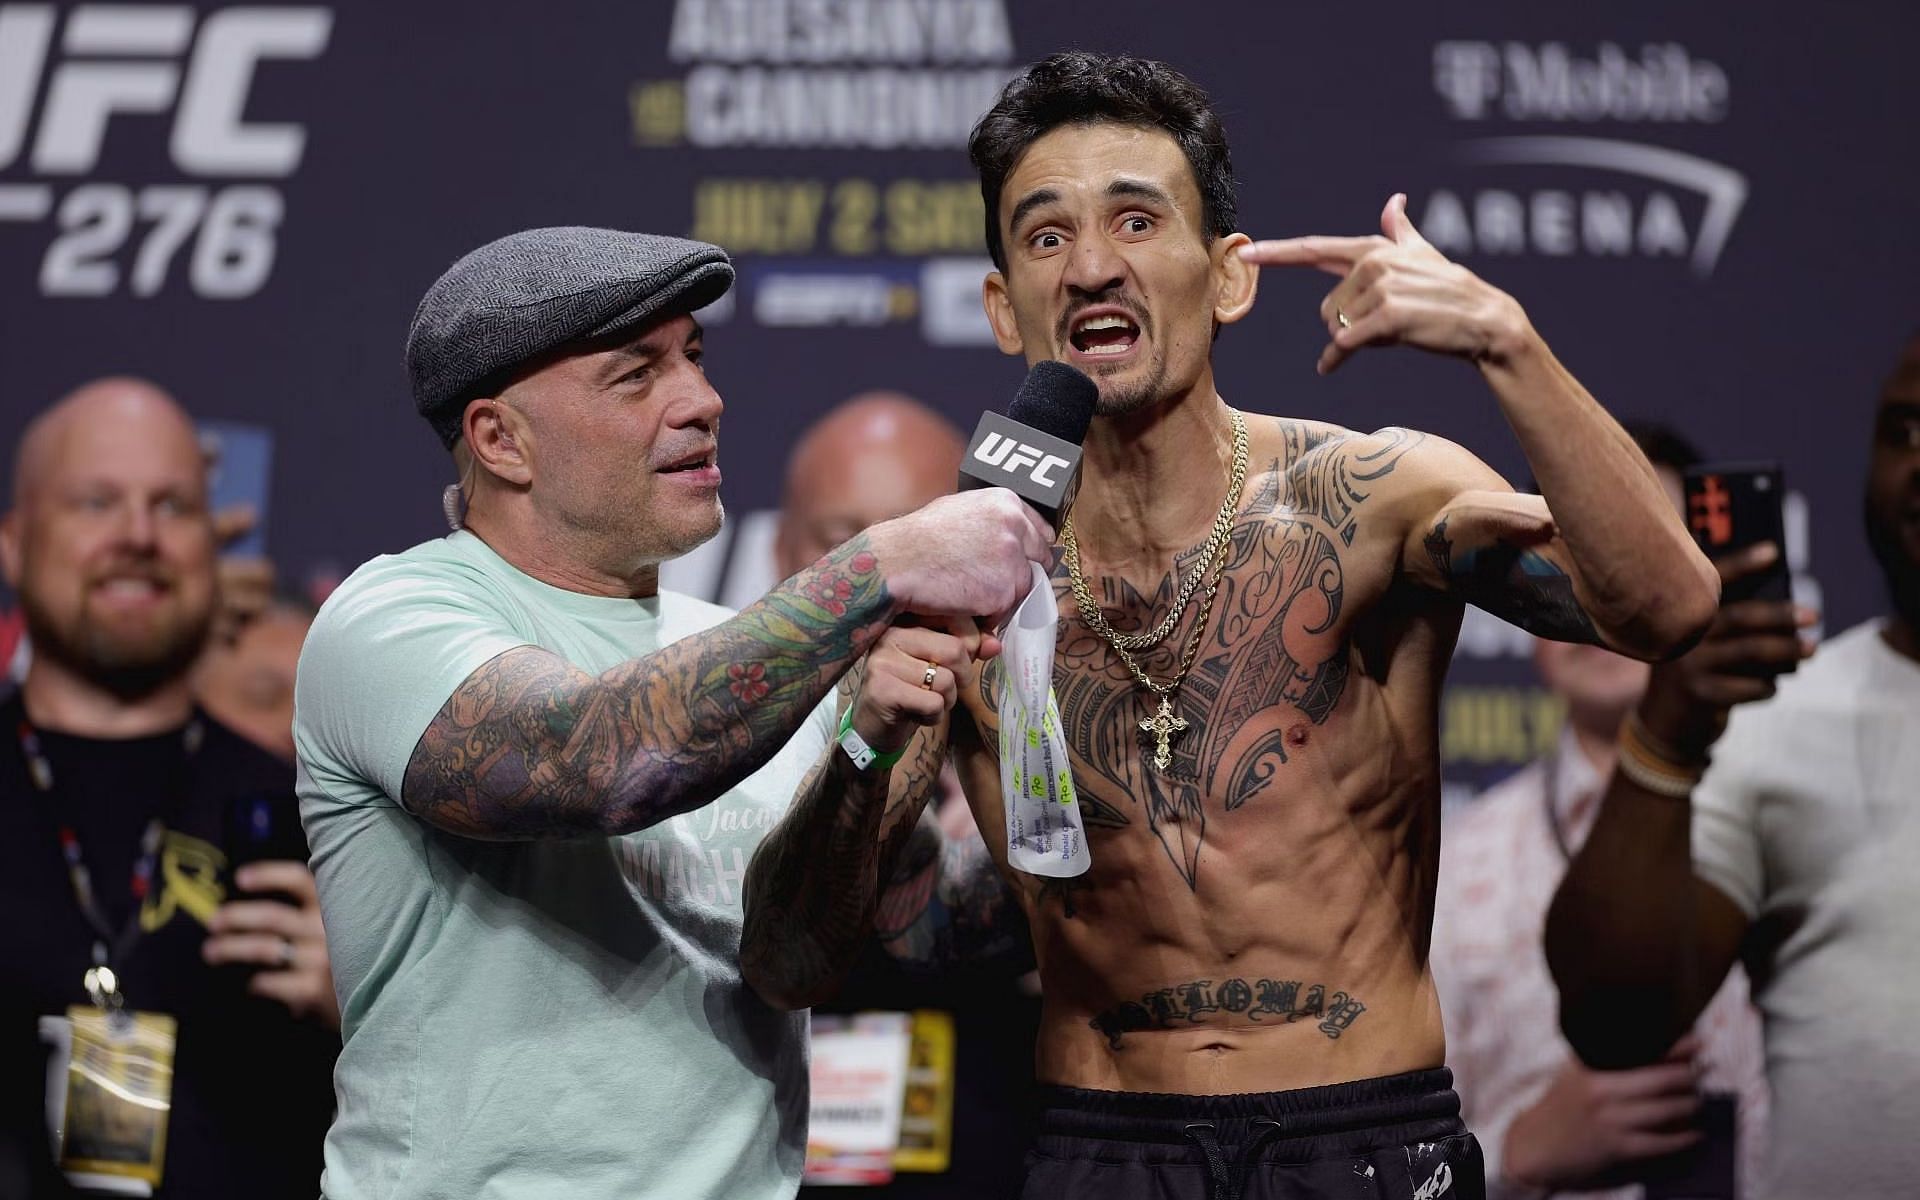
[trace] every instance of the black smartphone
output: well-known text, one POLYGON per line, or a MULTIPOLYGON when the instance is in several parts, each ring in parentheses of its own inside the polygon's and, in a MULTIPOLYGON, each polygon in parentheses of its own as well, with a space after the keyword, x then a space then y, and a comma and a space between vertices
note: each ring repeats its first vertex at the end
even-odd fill
POLYGON ((1761 542, 1774 542, 1781 554, 1767 570, 1725 586, 1722 603, 1752 599, 1783 601, 1791 599, 1791 580, 1786 558, 1783 506, 1785 494, 1783 471, 1777 462, 1700 463, 1682 473, 1687 526, 1708 558, 1718 559, 1761 542))
MULTIPOLYGON (((230 799, 226 812, 225 847, 230 873, 250 863, 269 861, 292 861, 305 864, 310 856, 296 808, 289 798, 253 792, 230 799)), ((250 898, 274 899, 297 904, 294 897, 275 890, 244 895, 250 898)))
POLYGON ((1703 1139, 1686 1150, 1656 1161, 1644 1178, 1645 1200, 1736 1200, 1737 1100, 1733 1093, 1704 1093, 1697 1120, 1703 1139))

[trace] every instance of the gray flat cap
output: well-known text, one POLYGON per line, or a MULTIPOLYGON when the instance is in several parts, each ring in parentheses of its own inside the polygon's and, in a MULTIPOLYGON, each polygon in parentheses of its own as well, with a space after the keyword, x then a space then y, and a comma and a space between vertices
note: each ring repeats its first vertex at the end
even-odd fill
POLYGON ((428 289, 416 312, 407 338, 406 357, 416 406, 449 448, 459 440, 465 401, 477 385, 567 343, 595 338, 696 310, 719 299, 731 286, 735 273, 723 249, 692 240, 587 227, 551 227, 520 232, 486 244, 460 259, 428 289))

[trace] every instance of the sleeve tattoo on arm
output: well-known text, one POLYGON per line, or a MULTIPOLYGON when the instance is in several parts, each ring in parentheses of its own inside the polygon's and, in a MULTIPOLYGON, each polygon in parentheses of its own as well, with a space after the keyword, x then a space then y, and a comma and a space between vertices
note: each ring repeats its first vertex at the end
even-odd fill
POLYGON ((882 943, 896 959, 913 968, 932 971, 1023 957, 1022 963, 1031 962, 1026 922, 1017 900, 1001 878, 988 849, 978 836, 952 840, 943 835, 929 812, 918 823, 876 915, 876 930, 882 943))
MULTIPOLYGON (((899 762, 886 771, 856 770, 834 745, 809 776, 788 813, 756 850, 746 877, 746 918, 741 947, 742 967, 761 992, 794 1008, 827 999, 877 927, 884 929, 911 905, 917 888, 923 908, 929 891, 921 885, 924 830, 932 827, 924 806, 933 792, 946 755, 945 723, 918 731, 899 762)), ((857 666, 842 683, 843 704, 853 704, 863 667, 857 666)))
POLYGON ((409 760, 402 787, 406 806, 425 821, 465 836, 511 840, 631 831, 706 803, 768 761, 891 615, 891 600, 864 536, 851 540, 727 623, 594 676, 535 646, 506 651, 476 670, 458 688, 429 725, 409 760))

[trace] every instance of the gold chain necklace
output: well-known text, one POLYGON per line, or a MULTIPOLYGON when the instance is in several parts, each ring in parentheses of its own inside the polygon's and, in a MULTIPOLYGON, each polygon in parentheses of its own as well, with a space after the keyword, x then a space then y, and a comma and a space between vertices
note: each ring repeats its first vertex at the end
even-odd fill
POLYGON ((1248 452, 1248 435, 1242 414, 1228 409, 1233 433, 1233 462, 1229 487, 1203 552, 1163 623, 1149 635, 1123 635, 1115 631, 1102 613, 1081 570, 1080 557, 1070 513, 1062 523, 1063 556, 1082 621, 1110 643, 1138 684, 1161 699, 1155 715, 1137 723, 1140 730, 1155 739, 1154 767, 1164 772, 1171 763, 1171 738, 1187 729, 1188 723, 1173 712, 1171 701, 1192 665, 1224 571, 1237 502, 1244 483, 1248 452), (1165 683, 1154 680, 1141 668, 1130 651, 1158 643, 1176 625, 1203 578, 1207 582, 1198 614, 1185 642, 1177 672, 1165 683))
MULTIPOLYGON (((1159 643, 1172 631, 1208 570, 1230 536, 1239 487, 1244 478, 1246 443, 1244 421, 1237 411, 1229 409, 1235 441, 1234 481, 1210 532, 1202 553, 1186 577, 1168 614, 1156 627, 1144 633, 1122 634, 1112 628, 1098 608, 1089 601, 1082 600, 1083 616, 1087 624, 1120 651, 1135 651, 1149 648, 1159 643)), ((1072 563, 1078 561, 1070 514, 1063 526, 1063 546, 1072 563)))

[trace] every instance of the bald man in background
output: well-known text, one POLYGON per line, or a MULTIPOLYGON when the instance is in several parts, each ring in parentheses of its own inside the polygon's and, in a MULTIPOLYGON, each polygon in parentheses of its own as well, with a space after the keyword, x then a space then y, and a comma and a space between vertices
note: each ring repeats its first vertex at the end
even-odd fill
POLYGON ((775 550, 778 576, 785 579, 868 526, 910 512, 954 490, 966 441, 950 421, 910 397, 894 391, 871 391, 849 398, 810 426, 790 453, 775 550))
POLYGON ((220 599, 205 461, 191 420, 168 395, 145 381, 115 377, 84 386, 30 423, 17 449, 11 508, 0 521, 0 566, 19 597, 33 653, 19 692, 0 704, 0 909, 20 917, 0 924, 0 1059, 16 1066, 0 1074, 0 1195, 60 1195, 66 1190, 47 1153, 41 1023, 105 1005, 171 1017, 178 1027, 168 1120, 160 1139, 157 1196, 312 1196, 317 1188, 320 1144, 331 1109, 330 1075, 338 1021, 325 942, 295 806, 292 770, 224 727, 195 704, 188 674, 207 643, 220 599))
MULTIPOLYGON (((1038 998, 1020 989, 1015 976, 1032 965, 1024 928, 990 930, 955 947, 934 975, 906 973, 890 952, 906 933, 884 903, 876 919, 880 934, 857 962, 835 1000, 816 1012, 941 1010, 953 1016, 957 1051, 952 1161, 941 1174, 902 1174, 874 1191, 891 1197, 966 1198, 1012 1194, 1020 1181, 1019 1160, 995 1149, 1025 1143, 1033 1080, 1031 1048, 1038 1024, 1038 998)), ((807 428, 789 456, 774 552, 777 577, 787 578, 864 528, 917 509, 955 489, 966 440, 952 421, 898 391, 869 391, 844 401, 807 428)), ((943 772, 936 812, 942 843, 918 842, 906 853, 919 853, 926 885, 932 887, 941 854, 950 865, 938 878, 942 888, 1002 887, 950 767, 943 772)), ((805 1187, 802 1195, 840 1194, 840 1189, 805 1187)))

